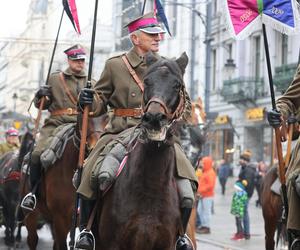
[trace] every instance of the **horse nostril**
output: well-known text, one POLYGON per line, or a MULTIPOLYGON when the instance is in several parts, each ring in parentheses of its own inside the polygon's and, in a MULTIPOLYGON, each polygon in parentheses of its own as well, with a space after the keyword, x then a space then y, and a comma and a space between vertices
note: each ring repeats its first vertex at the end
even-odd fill
POLYGON ((157 115, 157 119, 161 121, 168 119, 167 118, 166 114, 162 113, 158 113, 157 115))
POLYGON ((145 122, 149 122, 151 120, 151 116, 150 113, 145 113, 142 118, 142 121, 145 122))

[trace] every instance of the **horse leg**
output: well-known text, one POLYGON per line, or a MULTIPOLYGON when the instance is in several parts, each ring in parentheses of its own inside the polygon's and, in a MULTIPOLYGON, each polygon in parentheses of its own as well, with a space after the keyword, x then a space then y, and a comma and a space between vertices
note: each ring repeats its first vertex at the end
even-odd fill
POLYGON ((21 242, 21 237, 22 239, 21 234, 22 222, 18 222, 17 231, 16 238, 16 242, 21 242))
POLYGON ((66 241, 68 232, 69 232, 70 224, 66 218, 61 216, 58 211, 57 216, 54 216, 53 219, 52 229, 54 240, 53 250, 68 250, 66 241))
POLYGON ((37 226, 38 220, 38 213, 33 211, 26 216, 24 221, 28 232, 27 240, 27 244, 28 244, 30 250, 36 250, 36 249, 38 242, 37 226))
POLYGON ((277 218, 276 218, 272 216, 267 217, 266 215, 265 220, 265 227, 264 225, 265 231, 265 244, 266 250, 274 250, 275 243, 274 238, 275 233, 276 229, 277 222, 277 218))

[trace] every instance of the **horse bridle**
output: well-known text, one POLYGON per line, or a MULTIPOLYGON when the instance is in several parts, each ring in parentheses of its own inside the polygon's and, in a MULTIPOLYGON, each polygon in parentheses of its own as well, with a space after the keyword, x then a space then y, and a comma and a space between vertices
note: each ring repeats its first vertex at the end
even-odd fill
POLYGON ((180 98, 179 102, 174 112, 172 113, 165 103, 164 101, 163 101, 159 98, 154 96, 148 101, 146 105, 145 105, 143 101, 142 106, 143 113, 146 113, 151 103, 156 102, 154 103, 159 103, 163 108, 168 119, 168 120, 173 121, 179 120, 183 114, 185 106, 185 92, 183 89, 183 84, 179 93, 180 97, 180 98))

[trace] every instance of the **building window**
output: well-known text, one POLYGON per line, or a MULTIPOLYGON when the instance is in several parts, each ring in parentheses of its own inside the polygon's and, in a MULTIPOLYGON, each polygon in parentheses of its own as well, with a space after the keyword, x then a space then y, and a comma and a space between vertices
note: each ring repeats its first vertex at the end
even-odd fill
POLYGON ((217 63, 217 55, 216 50, 215 48, 212 52, 212 73, 211 71, 212 75, 211 77, 212 81, 212 91, 215 91, 216 89, 216 79, 217 63))
POLYGON ((254 39, 254 53, 255 51, 254 58, 255 56, 254 60, 255 64, 254 65, 254 75, 256 79, 258 79, 260 78, 261 58, 261 38, 260 36, 256 36, 254 39))
POLYGON ((284 34, 282 34, 281 37, 281 64, 287 64, 288 48, 288 36, 284 34))

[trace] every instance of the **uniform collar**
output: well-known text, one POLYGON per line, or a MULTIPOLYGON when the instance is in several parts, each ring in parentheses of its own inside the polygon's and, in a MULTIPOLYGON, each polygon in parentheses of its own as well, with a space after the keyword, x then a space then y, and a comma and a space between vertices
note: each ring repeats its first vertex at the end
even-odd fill
MULTIPOLYGON (((139 55, 136 51, 137 50, 133 47, 126 55, 129 62, 133 68, 137 67, 139 65, 144 62, 144 57, 139 55)), ((159 54, 157 53, 153 53, 155 57, 160 58, 159 54)))
POLYGON ((77 77, 85 77, 87 76, 85 71, 83 69, 80 73, 76 74, 75 73, 71 71, 70 67, 68 67, 63 73, 66 75, 71 76, 73 75, 77 77))

